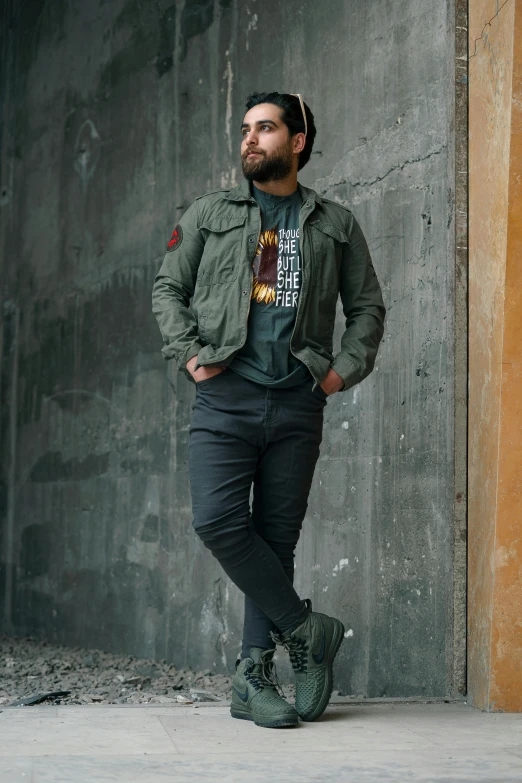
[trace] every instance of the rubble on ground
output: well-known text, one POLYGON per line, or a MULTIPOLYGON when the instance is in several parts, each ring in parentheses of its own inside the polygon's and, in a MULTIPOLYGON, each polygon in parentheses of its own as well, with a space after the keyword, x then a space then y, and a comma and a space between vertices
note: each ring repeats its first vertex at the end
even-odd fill
POLYGON ((18 638, 0 636, 0 708, 20 701, 22 706, 31 704, 145 704, 193 704, 198 702, 228 699, 231 694, 231 677, 209 671, 195 671, 189 668, 178 668, 164 660, 156 661, 109 653, 94 649, 70 648, 45 642, 32 637, 18 638))

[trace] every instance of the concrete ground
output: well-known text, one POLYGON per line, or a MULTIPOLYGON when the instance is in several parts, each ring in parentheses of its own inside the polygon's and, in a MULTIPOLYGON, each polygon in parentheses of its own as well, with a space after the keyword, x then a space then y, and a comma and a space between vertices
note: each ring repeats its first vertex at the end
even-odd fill
POLYGON ((248 722, 231 719, 226 703, 183 706, 45 706, 4 708, 0 715, 0 783, 91 783, 185 781, 224 783, 286 783, 316 781, 380 783, 384 781, 446 781, 473 781, 477 783, 522 780, 522 714, 484 714, 461 704, 342 704, 332 704, 320 721, 285 730, 263 730, 248 722))

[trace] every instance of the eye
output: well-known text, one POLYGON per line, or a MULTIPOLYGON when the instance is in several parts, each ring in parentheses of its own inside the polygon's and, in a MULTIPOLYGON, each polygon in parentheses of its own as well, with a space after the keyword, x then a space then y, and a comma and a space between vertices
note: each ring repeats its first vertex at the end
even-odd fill
POLYGON ((248 133, 248 129, 244 128, 241 130, 241 134, 243 137, 248 133))
POLYGON ((271 128, 271 126, 267 125, 262 125, 261 128, 262 129, 270 130, 271 128))

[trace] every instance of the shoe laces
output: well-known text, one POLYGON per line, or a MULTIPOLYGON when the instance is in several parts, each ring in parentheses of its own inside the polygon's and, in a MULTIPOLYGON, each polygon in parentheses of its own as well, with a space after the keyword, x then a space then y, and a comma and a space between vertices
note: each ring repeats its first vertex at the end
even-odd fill
POLYGON ((263 689, 265 685, 263 675, 262 673, 254 671, 255 664, 250 670, 245 670, 245 679, 254 687, 257 692, 263 689))
POLYGON ((261 670, 255 670, 256 664, 253 665, 245 674, 246 679, 255 687, 256 691, 260 691, 267 685, 274 687, 279 695, 285 698, 283 690, 278 678, 275 663, 272 658, 274 650, 266 650, 261 654, 260 659, 261 670))
POLYGON ((308 642, 303 638, 289 636, 291 637, 281 639, 282 646, 288 651, 291 664, 294 672, 307 672, 308 656, 308 642))

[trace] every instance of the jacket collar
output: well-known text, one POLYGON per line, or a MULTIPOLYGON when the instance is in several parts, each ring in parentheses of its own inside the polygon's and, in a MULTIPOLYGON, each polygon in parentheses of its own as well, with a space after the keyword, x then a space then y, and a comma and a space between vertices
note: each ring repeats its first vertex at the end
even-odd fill
MULTIPOLYGON (((229 191, 224 197, 226 200, 238 202, 253 200, 250 190, 249 182, 244 178, 241 183, 229 191)), ((303 202, 310 202, 310 207, 314 201, 316 205, 322 208, 323 207, 323 203, 319 195, 312 189, 306 187, 299 183, 298 184, 298 189, 301 195, 303 202)))

